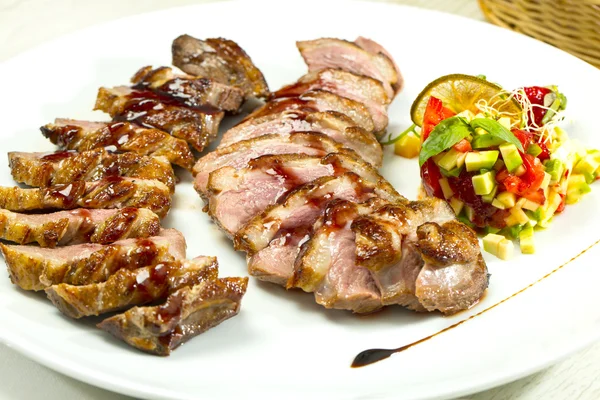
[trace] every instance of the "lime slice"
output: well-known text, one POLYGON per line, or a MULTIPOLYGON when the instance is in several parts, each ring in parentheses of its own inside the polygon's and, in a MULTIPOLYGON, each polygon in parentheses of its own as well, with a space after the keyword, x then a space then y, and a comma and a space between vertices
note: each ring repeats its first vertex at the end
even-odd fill
POLYGON ((434 96, 442 101, 444 105, 456 113, 469 110, 476 114, 481 111, 476 105, 482 100, 503 115, 508 117, 519 126, 521 120, 522 110, 519 102, 501 87, 482 78, 461 74, 452 74, 438 78, 426 86, 413 103, 411 107, 411 119, 417 126, 422 126, 424 113, 430 97, 434 96))

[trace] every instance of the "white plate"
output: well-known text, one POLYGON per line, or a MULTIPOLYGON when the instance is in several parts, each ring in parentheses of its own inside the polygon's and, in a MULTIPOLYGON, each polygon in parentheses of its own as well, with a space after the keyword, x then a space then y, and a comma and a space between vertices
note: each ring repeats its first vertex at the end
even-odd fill
MULTIPOLYGON (((490 288, 483 302, 471 310, 448 319, 436 314, 418 315, 396 307, 362 318, 342 311, 328 311, 315 304, 311 295, 289 291, 252 280, 239 316, 190 341, 167 359, 146 355, 125 346, 89 323, 66 320, 40 294, 22 293, 5 278, 0 280, 0 337, 3 342, 43 364, 88 383, 132 395, 156 398, 213 399, 260 394, 262 398, 387 398, 418 399, 457 396, 502 384, 540 369, 600 338, 599 271, 594 260, 600 253, 594 249, 521 294, 450 331, 387 360, 358 370, 349 368, 355 354, 371 347, 398 347, 431 334, 493 306, 568 261, 600 238, 598 207, 600 191, 596 188, 579 204, 567 208, 550 229, 536 236, 538 252, 535 256, 516 256, 511 262, 501 262, 485 255, 492 275, 490 288)), ((587 144, 599 147, 597 120, 597 97, 600 92, 600 71, 564 53, 525 37, 492 26, 452 16, 410 8, 367 3, 310 1, 296 2, 266 1, 230 2, 175 9, 124 19, 82 31, 30 51, 0 66, 2 123, 1 150, 41 151, 54 149, 38 132, 38 127, 58 117, 101 119, 105 116, 91 112, 98 86, 123 84, 140 66, 170 64, 170 41, 183 32, 199 37, 223 36, 239 42, 263 71, 273 89, 298 78, 306 69, 294 45, 295 40, 330 36, 352 39, 361 34, 381 42, 393 55, 404 73, 407 86, 390 108, 390 131, 398 132, 409 124, 408 110, 412 100, 426 83, 441 75, 456 72, 485 75, 509 88, 535 84, 558 84, 569 99, 568 131, 587 144)), ((207 254, 219 257, 222 275, 246 275, 244 260, 201 211, 202 206, 187 177, 177 188, 174 207, 165 224, 182 230, 188 240, 188 256, 207 254)), ((402 193, 414 198, 418 181, 417 163, 387 154, 383 173, 402 193)), ((0 171, 1 185, 14 185, 4 162, 0 171)))

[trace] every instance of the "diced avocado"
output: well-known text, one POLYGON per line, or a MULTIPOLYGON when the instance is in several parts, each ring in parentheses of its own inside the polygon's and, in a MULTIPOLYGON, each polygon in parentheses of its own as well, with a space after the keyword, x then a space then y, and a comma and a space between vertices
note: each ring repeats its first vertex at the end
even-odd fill
POLYGON ((483 195, 482 198, 482 200, 486 203, 493 203, 493 199, 494 200, 498 189, 498 185, 495 185, 491 192, 487 195, 483 195))
POLYGON ((491 169, 497 161, 499 154, 498 150, 489 150, 491 151, 468 152, 465 160, 466 169, 470 172, 482 169, 491 169))
POLYGON ((534 143, 532 143, 527 149, 527 153, 535 157, 536 157, 542 153, 542 149, 538 144, 534 143))
POLYGON ((510 208, 516 205, 516 196, 514 193, 508 192, 503 192, 499 194, 498 193, 497 198, 498 200, 505 205, 506 208, 510 208))
POLYGON ((514 249, 514 246, 512 242, 500 235, 490 233, 483 238, 483 244, 484 250, 492 254, 501 259, 505 260, 512 257, 514 249))
POLYGON ((475 212, 473 208, 465 204, 464 209, 465 214, 469 221, 473 221, 474 220, 475 212))
POLYGON ((559 181, 562 176, 564 172, 564 164, 558 159, 552 159, 544 161, 545 172, 551 175, 551 183, 555 183, 559 181))
POLYGON ((453 190, 450 186, 447 178, 442 178, 438 180, 444 196, 447 199, 451 198, 454 194, 453 190))
POLYGON ((529 219, 527 215, 525 213, 521 208, 515 206, 510 209, 510 213, 516 220, 519 224, 523 225, 527 223, 528 223, 529 219))
POLYGON ((529 227, 522 230, 519 234, 519 240, 521 252, 524 254, 534 254, 535 250, 535 247, 533 233, 534 232, 532 227, 529 227))
POLYGON ((440 168, 440 171, 443 176, 448 177, 458 177, 464 168, 462 167, 457 167, 453 169, 449 171, 448 171, 442 168, 440 168))
POLYGON ((462 210, 464 205, 464 202, 459 199, 455 197, 452 197, 449 202, 450 205, 454 211, 455 215, 457 215, 458 216, 462 210))
POLYGON ((472 176, 472 181, 474 189, 476 195, 480 195, 481 196, 490 194, 493 190, 496 185, 494 176, 490 171, 485 173, 472 176))
POLYGON ((566 198, 566 204, 574 204, 578 202, 584 194, 589 193, 591 189, 586 180, 585 176, 581 174, 573 174, 569 177, 566 198))
POLYGON ((452 148, 437 162, 438 166, 448 171, 449 171, 457 167, 459 159, 465 156, 463 152, 460 152, 453 148, 452 148))
POLYGON ((471 146, 475 149, 483 149, 485 148, 496 147, 505 142, 504 140, 494 136, 487 134, 479 135, 475 137, 471 143, 471 146))
POLYGON ((495 207, 502 210, 506 208, 505 205, 496 198, 494 198, 491 204, 495 207))
POLYGON ((518 225, 520 224, 516 225, 515 225, 505 228, 504 232, 505 231, 507 235, 515 239, 519 237, 519 235, 523 228, 523 225, 518 225))
POLYGON ((499 146, 499 149, 502 154, 502 157, 507 168, 509 172, 514 172, 521 164, 522 166, 523 161, 518 151, 517 147, 513 144, 509 143, 506 143, 499 146))
POLYGON ((420 138, 412 133, 408 133, 401 138, 395 143, 394 148, 394 153, 405 158, 413 158, 419 155, 421 144, 420 138))
POLYGON ((588 154, 584 157, 577 163, 573 169, 573 173, 578 174, 588 174, 589 176, 593 176, 595 172, 600 166, 600 161, 596 160, 593 155, 588 154))

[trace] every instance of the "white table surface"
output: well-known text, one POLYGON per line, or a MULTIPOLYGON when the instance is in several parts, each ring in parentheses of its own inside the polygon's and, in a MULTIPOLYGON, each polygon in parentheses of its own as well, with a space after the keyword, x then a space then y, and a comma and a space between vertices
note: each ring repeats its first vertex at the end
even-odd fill
MULTIPOLYGON (((84 27, 119 17, 181 5, 206 2, 190 0, 0 0, 0 62, 47 40, 84 27)), ((541 372, 506 385, 464 398, 474 400, 541 399, 545 400, 564 399, 600 400, 600 347, 599 343, 541 372)), ((6 346, 0 345, 0 400, 17 399, 32 399, 59 400, 66 399, 97 400, 116 399, 120 400, 131 399, 74 380, 37 364, 22 356, 6 346)), ((476 0, 386 0, 393 2, 440 10, 465 16, 480 20, 484 19, 476 0)))

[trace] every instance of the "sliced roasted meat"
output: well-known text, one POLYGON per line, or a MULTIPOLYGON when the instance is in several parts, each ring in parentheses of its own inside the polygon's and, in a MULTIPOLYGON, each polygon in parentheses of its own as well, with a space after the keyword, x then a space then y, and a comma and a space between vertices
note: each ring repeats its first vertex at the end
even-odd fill
POLYGON ((370 53, 374 55, 382 54, 388 58, 393 64, 398 80, 395 84, 391 84, 396 94, 400 92, 403 88, 404 80, 400 69, 394 59, 388 51, 382 46, 376 42, 370 39, 363 37, 358 37, 354 42, 363 49, 370 53))
POLYGON ((184 140, 197 150, 202 151, 209 142, 216 137, 220 123, 224 115, 222 111, 207 106, 197 107, 185 106, 170 97, 161 96, 154 92, 147 90, 137 90, 124 86, 110 88, 100 87, 94 109, 106 112, 117 121, 133 122, 146 127, 161 129, 176 137, 184 140))
POLYGON ((374 132, 375 128, 372 117, 365 105, 357 101, 346 98, 324 90, 314 90, 302 94, 297 97, 293 97, 273 99, 260 108, 251 113, 245 120, 256 118, 272 114, 277 114, 287 110, 296 110, 306 112, 317 112, 334 111, 345 115, 351 118, 355 125, 360 127, 370 132, 374 132))
POLYGON ((0 208, 18 212, 43 210, 84 208, 99 209, 106 208, 110 209, 128 207, 147 208, 154 212, 162 218, 168 213, 171 203, 171 194, 169 188, 159 181, 116 177, 108 177, 96 182, 86 182, 78 181, 68 184, 32 189, 25 189, 18 187, 0 187, 0 208))
POLYGON ((314 292, 316 302, 328 308, 350 310, 357 313, 366 313, 375 311, 382 307, 381 296, 371 272, 366 268, 357 264, 355 235, 351 227, 352 221, 362 215, 369 214, 386 202, 382 199, 373 198, 362 204, 346 201, 337 201, 330 204, 327 208, 324 215, 314 228, 314 232, 310 239, 303 245, 300 253, 295 262, 293 276, 287 281, 287 288, 298 287, 307 292, 314 292))
POLYGON ((390 98, 394 98, 395 92, 392 86, 397 84, 399 79, 393 62, 387 55, 379 52, 373 54, 355 43, 344 40, 332 38, 322 38, 320 39, 297 42, 297 46, 310 71, 316 71, 329 68, 335 68, 345 70, 356 74, 370 77, 382 82, 387 94, 390 98))
POLYGON ((291 154, 304 154, 312 156, 323 156, 330 153, 348 152, 341 145, 323 134, 315 132, 298 132, 283 136, 274 134, 261 136, 253 139, 237 142, 229 146, 221 148, 207 154, 198 160, 193 169, 195 176, 194 187, 202 197, 206 199, 208 195, 207 190, 208 181, 210 173, 220 168, 228 166, 238 169, 247 166, 249 161, 264 155, 291 154))
POLYGON ((371 165, 350 154, 330 154, 325 157, 318 157, 294 154, 283 154, 285 155, 264 156, 251 160, 245 169, 236 169, 232 167, 225 167, 211 173, 208 186, 209 196, 209 212, 213 218, 228 235, 232 236, 253 217, 261 213, 269 206, 275 203, 290 190, 324 176, 338 176, 347 172, 353 172, 366 181, 376 183, 383 179, 371 165))
POLYGON ((381 165, 383 154, 381 146, 372 134, 359 127, 355 126, 352 120, 344 115, 333 111, 308 113, 297 111, 285 111, 278 114, 273 114, 246 121, 236 126, 225 133, 221 142, 219 148, 225 147, 237 142, 254 138, 269 134, 287 135, 292 132, 299 131, 316 131, 324 134, 349 149, 353 150, 368 162, 377 167, 381 165))
POLYGON ((110 176, 117 176, 153 180, 157 180, 167 185, 172 192, 175 190, 176 178, 170 163, 164 158, 141 156, 134 153, 115 154, 101 148, 83 152, 67 151, 60 151, 53 153, 8 152, 9 165, 14 180, 31 186, 40 187, 72 183, 76 181, 94 182, 110 176))
POLYGON ((105 244, 128 238, 144 238, 157 235, 160 229, 160 221, 158 216, 149 210, 141 208, 126 208, 113 210, 98 210, 78 209, 70 211, 62 211, 49 214, 20 214, 0 209, 0 239, 23 244, 36 243, 43 247, 48 247, 52 248, 58 245, 71 245, 90 242, 105 244))
POLYGON ((186 243, 181 233, 173 229, 162 230, 158 236, 142 239, 127 239, 118 241, 110 245, 92 244, 84 244, 61 247, 53 249, 22 245, 0 245, 4 257, 13 283, 25 290, 41 290, 54 284, 65 283, 76 285, 83 285, 105 281, 113 273, 121 269, 133 269, 154 265, 174 259, 185 258, 186 243))
POLYGON ((458 221, 453 220, 441 225, 434 223, 427 223, 420 226, 417 231, 418 239, 417 248, 425 263, 416 280, 416 296, 425 309, 429 311, 438 310, 446 314, 452 314, 471 307, 480 300, 488 286, 488 278, 487 267, 481 254, 477 237, 473 230, 458 221))
POLYGON ((154 69, 148 65, 140 69, 134 76, 132 80, 135 89, 141 90, 148 89, 153 91, 161 96, 169 96, 190 107, 197 107, 208 106, 219 110, 226 111, 235 112, 239 111, 244 99, 244 93, 238 88, 223 84, 207 78, 201 77, 196 78, 188 75, 176 75, 170 67, 161 67, 154 69))
POLYGON ((236 42, 221 38, 212 38, 201 40, 188 35, 181 35, 172 42, 172 64, 191 75, 209 78, 220 83, 240 88, 247 98, 251 97, 268 98, 270 94, 265 78, 246 53, 236 42))
POLYGON ((279 204, 268 207, 263 213, 250 220, 235 236, 235 247, 248 253, 248 266, 250 274, 264 280, 285 285, 292 275, 294 262, 303 243, 310 239, 313 226, 330 202, 337 199, 361 202, 373 197, 378 197, 392 201, 400 201, 404 200, 383 178, 375 183, 366 181, 353 173, 346 173, 337 177, 322 177, 297 188, 280 200, 279 204))
POLYGON ((328 91, 361 103, 365 105, 369 111, 373 120, 376 132, 383 132, 386 128, 388 124, 388 117, 386 107, 391 101, 380 81, 367 77, 358 75, 345 71, 337 69, 325 69, 317 71, 311 72, 299 79, 296 83, 283 87, 274 94, 276 98, 285 97, 296 97, 301 95, 306 92, 314 90, 321 90, 328 91))
POLYGON ((62 313, 72 318, 80 318, 88 316, 95 316, 109 312, 118 311, 134 306, 141 305, 164 299, 170 294, 184 287, 201 283, 214 281, 217 277, 218 271, 215 257, 204 257, 188 261, 175 260, 137 269, 120 269, 103 282, 79 286, 64 284, 53 285, 45 289, 47 296, 62 313))
POLYGON ((99 148, 105 148, 109 150, 123 152, 132 152, 138 154, 158 157, 163 156, 173 164, 180 166, 191 171, 194 161, 194 157, 187 144, 184 140, 175 138, 162 130, 143 128, 129 122, 94 122, 65 119, 56 119, 54 124, 48 124, 40 128, 43 135, 64 150, 88 151, 99 148))
POLYGON ((193 286, 185 287, 171 294, 163 305, 151 307, 135 307, 122 314, 111 317, 101 322, 98 327, 108 332, 132 346, 149 353, 166 356, 173 350, 183 343, 234 316, 238 314, 241 304, 241 300, 246 291, 248 278, 226 278, 213 281, 206 281, 193 286))

